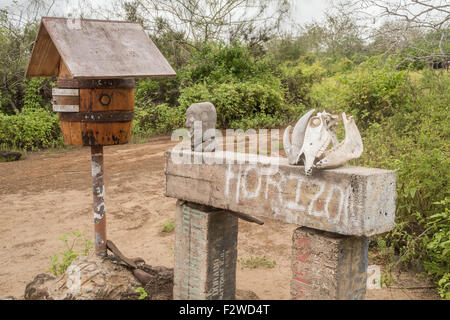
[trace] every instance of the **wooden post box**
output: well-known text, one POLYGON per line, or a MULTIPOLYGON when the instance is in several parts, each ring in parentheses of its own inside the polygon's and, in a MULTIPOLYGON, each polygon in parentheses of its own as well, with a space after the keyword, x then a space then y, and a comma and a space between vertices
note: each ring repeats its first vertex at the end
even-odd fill
POLYGON ((57 77, 56 88, 53 89, 53 111, 59 113, 60 123, 65 142, 77 146, 91 146, 96 254, 100 256, 106 256, 107 242, 106 236, 105 195, 103 176, 104 171, 103 160, 103 146, 123 144, 127 143, 131 135, 134 105, 134 96, 135 78, 153 77, 158 78, 176 76, 175 72, 139 24, 119 21, 81 20, 75 25, 71 20, 63 18, 43 18, 39 29, 26 75, 28 77, 57 77))
POLYGON ((79 26, 75 26, 66 18, 43 18, 36 40, 27 72, 27 77, 44 76, 57 76, 57 86, 53 90, 53 111, 59 113, 61 127, 66 144, 78 146, 99 146, 123 144, 127 143, 131 135, 134 105, 134 96, 135 78, 151 77, 158 78, 175 76, 175 72, 139 24, 116 21, 81 20, 79 26))
POLYGON ((132 123, 134 115, 134 79, 79 80, 72 80, 58 79, 57 84, 57 88, 53 88, 53 111, 59 113, 60 123, 65 142, 71 145, 81 146, 104 145, 114 145, 127 143, 131 135, 132 123))

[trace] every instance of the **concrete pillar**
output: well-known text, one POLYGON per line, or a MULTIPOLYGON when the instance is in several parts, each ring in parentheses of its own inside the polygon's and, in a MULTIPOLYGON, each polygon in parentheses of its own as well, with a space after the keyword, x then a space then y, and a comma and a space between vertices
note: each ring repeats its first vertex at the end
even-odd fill
POLYGON ((365 298, 368 261, 368 237, 362 237, 346 236, 304 227, 300 227, 293 232, 292 262, 291 299, 296 300, 359 300, 365 298))
POLYGON ((175 258, 174 269, 174 300, 235 300, 236 270, 237 252, 238 218, 223 210, 178 200, 176 208, 175 258))

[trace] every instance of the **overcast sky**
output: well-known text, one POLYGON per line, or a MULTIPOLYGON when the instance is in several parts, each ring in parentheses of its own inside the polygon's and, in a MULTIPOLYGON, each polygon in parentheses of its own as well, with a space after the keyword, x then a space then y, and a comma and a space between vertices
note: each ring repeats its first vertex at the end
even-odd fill
POLYGON ((296 0, 295 2, 292 15, 295 17, 295 21, 300 24, 308 23, 314 20, 319 20, 323 18, 326 10, 330 4, 330 0, 296 0))
MULTIPOLYGON (((294 21, 298 24, 302 24, 314 21, 323 18, 326 8, 330 5, 330 0, 293 0, 294 6, 292 12, 292 17, 294 21)), ((57 6, 58 11, 61 10, 61 15, 67 16, 67 8, 64 4, 70 1, 75 4, 79 2, 79 0, 56 0, 57 6)), ((106 7, 110 6, 111 2, 110 0, 91 0, 92 4, 97 7, 106 7)), ((14 0, 0 0, 0 9, 3 8, 9 7, 13 4, 14 0)), ((26 0, 18 0, 19 5, 25 5, 29 2, 26 0)), ((13 8, 17 6, 12 6, 13 8)))

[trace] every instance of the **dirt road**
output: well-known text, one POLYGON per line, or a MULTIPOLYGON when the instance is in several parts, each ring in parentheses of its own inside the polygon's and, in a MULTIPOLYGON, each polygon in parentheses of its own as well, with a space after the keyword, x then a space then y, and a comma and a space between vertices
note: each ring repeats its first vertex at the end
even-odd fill
MULTIPOLYGON (((77 230, 88 236, 93 236, 93 223, 90 154, 90 148, 78 148, 63 153, 51 154, 29 154, 26 160, 0 164, 0 297, 13 296, 20 298, 24 294, 25 285, 33 279, 35 275, 48 269, 51 256, 58 251, 61 244, 57 237, 77 230)), ((163 152, 174 145, 168 137, 155 138, 144 144, 105 147, 105 171, 107 227, 108 238, 114 241, 127 256, 144 258, 148 264, 173 267, 174 251, 174 234, 161 233, 161 226, 167 221, 173 219, 175 200, 163 196, 164 171, 163 152)), ((276 262, 274 269, 247 269, 238 264, 237 279, 237 289, 253 291, 262 299, 289 299, 291 240, 292 232, 297 226, 267 220, 263 227, 240 221, 239 232, 238 258, 263 257, 276 262)), ((368 291, 367 299, 438 299, 433 290, 384 290, 368 291)))

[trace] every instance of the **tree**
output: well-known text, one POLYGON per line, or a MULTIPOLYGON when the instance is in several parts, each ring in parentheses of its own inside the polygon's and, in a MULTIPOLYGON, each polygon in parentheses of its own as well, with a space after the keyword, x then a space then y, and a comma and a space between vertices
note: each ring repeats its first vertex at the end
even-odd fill
POLYGON ((54 4, 54 1, 38 0, 33 0, 21 5, 15 1, 11 7, 0 10, 0 111, 7 113, 19 113, 23 104, 22 100, 24 93, 23 83, 26 68, 28 64, 40 19, 42 15, 49 14, 54 4))
POLYGON ((424 61, 432 63, 437 60, 447 62, 450 58, 449 38, 450 34, 450 5, 448 1, 444 0, 346 0, 338 2, 339 7, 344 8, 348 14, 357 15, 366 27, 369 20, 374 27, 370 32, 370 36, 374 41, 377 49, 389 54, 394 52, 400 53, 405 61, 424 61))
POLYGON ((161 28, 161 21, 165 21, 164 26, 169 28, 171 32, 183 32, 186 38, 197 44, 217 40, 245 40, 253 42, 267 41, 268 35, 279 28, 289 9, 289 0, 280 1, 272 0, 135 0, 131 1, 117 0, 121 7, 130 13, 130 4, 134 15, 136 15, 133 10, 140 9, 139 16, 143 18, 146 28, 152 33, 161 28))
POLYGON ((324 37, 324 44, 329 54, 334 57, 337 58, 345 57, 350 58, 356 53, 361 53, 364 46, 360 30, 351 15, 347 15, 340 12, 336 14, 327 14, 322 33, 324 37))
POLYGON ((331 57, 338 59, 345 57, 350 58, 356 53, 360 53, 364 51, 364 42, 362 38, 361 31, 353 17, 341 12, 336 12, 332 13, 326 13, 324 22, 315 22, 307 24, 303 27, 303 31, 298 37, 296 41, 300 42, 306 52, 325 52, 331 57))
POLYGON ((25 71, 31 51, 32 46, 36 34, 37 26, 35 23, 28 23, 22 30, 7 22, 8 16, 4 10, 0 19, 0 90, 2 98, 0 101, 0 105, 3 112, 10 113, 12 112, 18 114, 20 111, 23 92, 22 84, 24 77, 25 71))

